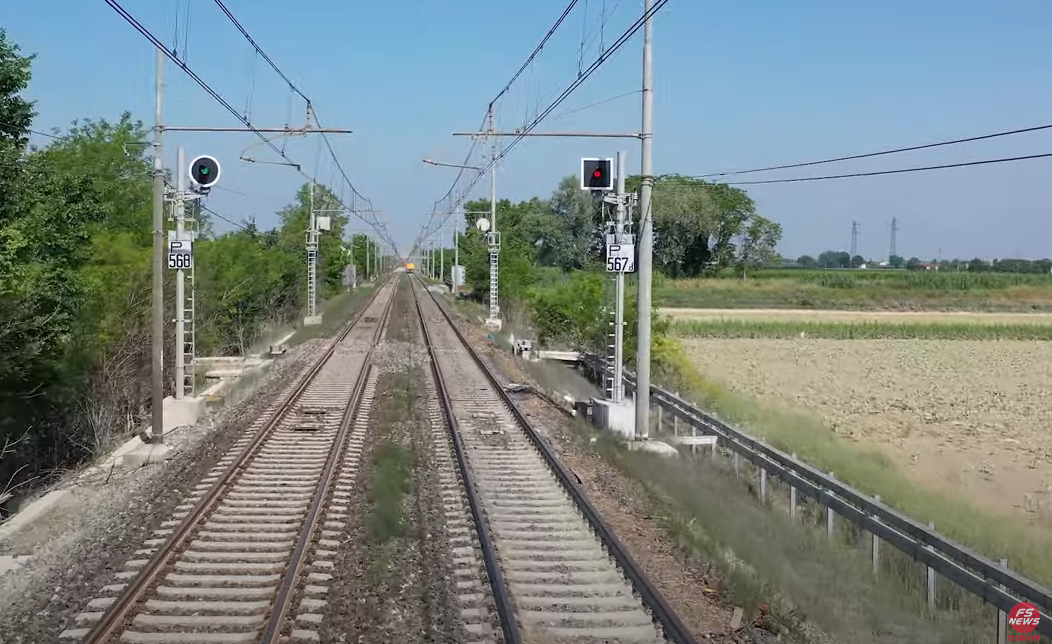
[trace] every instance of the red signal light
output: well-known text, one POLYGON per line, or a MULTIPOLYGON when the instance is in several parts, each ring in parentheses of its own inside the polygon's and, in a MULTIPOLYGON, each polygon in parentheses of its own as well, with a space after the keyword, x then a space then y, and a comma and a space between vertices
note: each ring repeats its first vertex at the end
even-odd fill
POLYGON ((600 169, 599 171, 598 169, 594 171, 593 176, 596 178, 601 178, 602 175, 600 169))

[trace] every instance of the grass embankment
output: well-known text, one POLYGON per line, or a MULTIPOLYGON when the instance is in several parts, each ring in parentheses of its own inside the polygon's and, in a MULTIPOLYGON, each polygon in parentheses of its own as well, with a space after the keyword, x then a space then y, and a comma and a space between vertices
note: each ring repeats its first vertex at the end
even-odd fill
POLYGON ((671 280, 664 280, 655 286, 655 301, 659 306, 689 308, 811 308, 815 309, 1001 311, 1052 311, 1052 276, 1039 274, 981 273, 885 270, 762 270, 743 281, 730 277, 671 280))
POLYGON ((810 415, 786 411, 763 404, 732 391, 723 385, 700 375, 681 350, 660 370, 670 375, 667 384, 703 409, 764 439, 774 447, 790 453, 824 471, 835 472, 837 477, 866 493, 880 495, 884 503, 921 522, 934 522, 941 533, 994 559, 1006 558, 1013 569, 1047 586, 1052 584, 1052 540, 1036 527, 990 515, 977 509, 965 499, 952 498, 916 486, 886 457, 880 453, 843 442, 827 427, 810 415))
POLYGON ((938 340, 1052 340, 1052 325, 1032 324, 969 323, 943 322, 918 323, 865 321, 855 322, 822 322, 818 321, 709 319, 705 320, 673 319, 671 329, 673 335, 688 338, 787 338, 800 337, 847 340, 856 339, 915 339, 938 340))
MULTIPOLYGON (((978 644, 987 642, 995 611, 981 610, 976 601, 967 605, 975 611, 967 620, 944 611, 931 614, 926 610, 923 594, 906 590, 897 576, 885 573, 902 568, 904 562, 883 550, 881 574, 873 575, 868 552, 854 544, 852 530, 840 529, 831 541, 806 515, 815 508, 801 508, 800 519, 792 521, 785 512, 763 507, 720 460, 701 463, 667 459, 650 453, 628 450, 620 443, 582 423, 575 423, 581 446, 613 463, 623 474, 643 484, 649 511, 682 550, 714 565, 720 573, 717 588, 725 602, 754 614, 759 605, 768 603, 776 630, 783 631, 789 641, 827 641, 869 644, 896 644, 931 642, 950 644, 978 644), (814 625, 822 631, 824 638, 814 634, 814 625)), ((945 608, 961 598, 943 589, 939 605, 945 608)))
POLYGON ((317 325, 304 326, 300 320, 294 333, 287 342, 291 347, 310 340, 330 336, 348 322, 373 292, 376 283, 371 283, 367 285, 360 285, 356 290, 343 292, 324 302, 319 308, 322 315, 322 323, 317 325))

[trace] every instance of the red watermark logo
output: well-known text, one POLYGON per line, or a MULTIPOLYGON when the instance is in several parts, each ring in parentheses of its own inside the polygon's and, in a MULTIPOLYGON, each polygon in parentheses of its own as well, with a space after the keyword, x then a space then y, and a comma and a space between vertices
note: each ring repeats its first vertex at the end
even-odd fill
POLYGON ((1019 602, 1008 612, 1008 624, 1013 633, 1008 633, 1008 642, 1035 642, 1040 641, 1040 634, 1032 633, 1040 623, 1040 614, 1035 606, 1027 602, 1019 602))

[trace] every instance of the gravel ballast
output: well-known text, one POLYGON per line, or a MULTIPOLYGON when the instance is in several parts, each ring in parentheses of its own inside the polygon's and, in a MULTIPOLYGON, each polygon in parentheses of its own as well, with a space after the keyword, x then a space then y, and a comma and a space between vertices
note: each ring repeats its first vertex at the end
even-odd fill
MULTIPOLYGON (((577 477, 581 488, 647 576, 699 641, 741 644, 765 644, 776 641, 774 635, 746 624, 737 629, 730 628, 733 607, 724 605, 713 590, 720 585, 715 570, 706 562, 685 553, 649 512, 646 493, 639 484, 597 455, 581 448, 569 424, 574 421, 534 394, 513 395, 517 404, 537 430, 557 452, 561 460, 577 477)), ((485 330, 458 315, 446 301, 442 306, 458 321, 458 326, 479 353, 483 361, 501 381, 532 385, 542 392, 546 388, 527 373, 518 359, 496 347, 486 336, 485 330)))

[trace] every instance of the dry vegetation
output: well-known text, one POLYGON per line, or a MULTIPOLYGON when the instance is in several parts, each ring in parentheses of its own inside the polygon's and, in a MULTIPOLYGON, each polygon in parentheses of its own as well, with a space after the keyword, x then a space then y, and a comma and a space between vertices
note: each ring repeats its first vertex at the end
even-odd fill
POLYGON ((989 510, 1052 526, 1052 443, 1048 439, 1052 390, 1052 345, 1047 343, 898 340, 738 340, 708 339, 684 341, 700 370, 729 384, 733 389, 785 408, 814 412, 832 432, 884 451, 913 480, 939 491, 960 495, 989 510))

